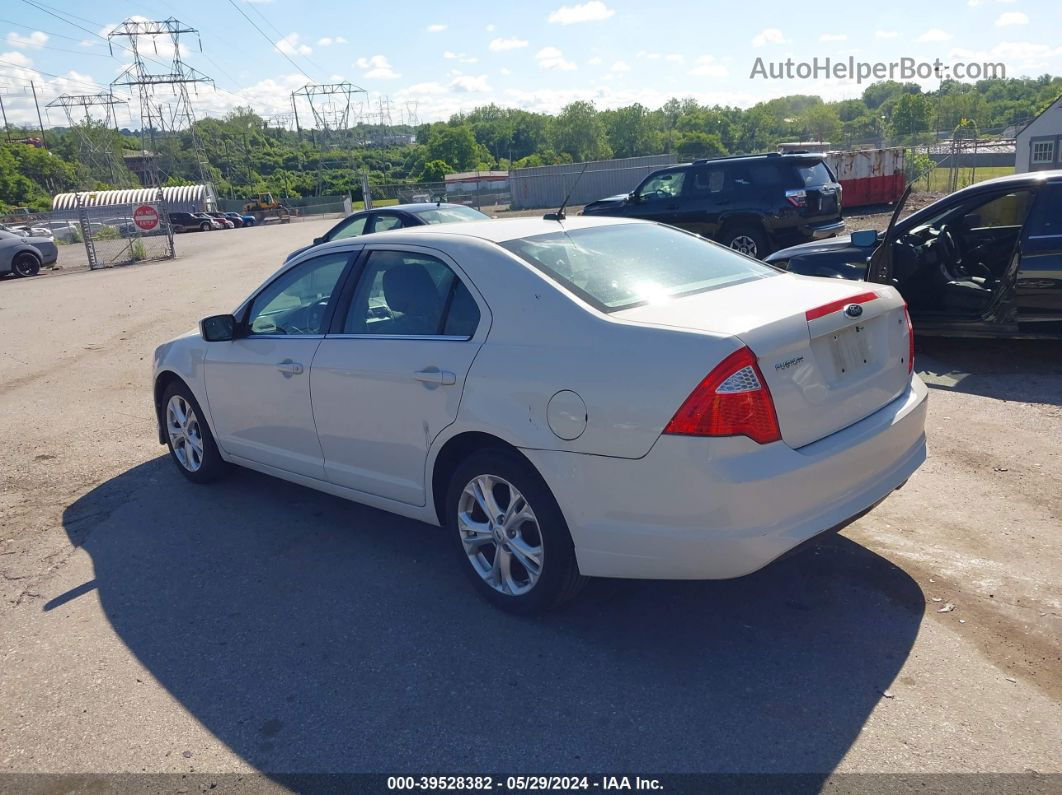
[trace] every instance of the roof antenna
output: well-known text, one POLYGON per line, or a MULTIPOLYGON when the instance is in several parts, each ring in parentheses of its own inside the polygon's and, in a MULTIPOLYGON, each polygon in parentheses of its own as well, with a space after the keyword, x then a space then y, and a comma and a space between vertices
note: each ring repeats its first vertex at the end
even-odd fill
POLYGON ((544 220, 561 221, 566 219, 565 209, 573 192, 590 164, 590 161, 587 161, 569 190, 557 212, 553 213, 548 213, 543 216, 544 220))

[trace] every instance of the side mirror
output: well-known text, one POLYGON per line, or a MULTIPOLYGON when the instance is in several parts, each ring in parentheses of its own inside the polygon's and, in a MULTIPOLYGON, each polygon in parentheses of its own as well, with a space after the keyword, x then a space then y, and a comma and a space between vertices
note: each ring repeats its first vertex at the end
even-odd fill
POLYGON ((628 201, 633 204, 637 204, 642 200, 640 195, 636 192, 632 191, 628 196, 628 201))
POLYGON ((874 230, 859 230, 851 233, 850 237, 852 245, 863 248, 871 248, 877 245, 878 241, 878 233, 874 230))
POLYGON ((326 237, 320 236, 313 239, 313 245, 319 245, 327 241, 326 237))
POLYGON ((235 317, 230 314, 225 314, 207 317, 200 321, 200 330, 202 338, 208 342, 232 341, 235 337, 236 325, 235 317))

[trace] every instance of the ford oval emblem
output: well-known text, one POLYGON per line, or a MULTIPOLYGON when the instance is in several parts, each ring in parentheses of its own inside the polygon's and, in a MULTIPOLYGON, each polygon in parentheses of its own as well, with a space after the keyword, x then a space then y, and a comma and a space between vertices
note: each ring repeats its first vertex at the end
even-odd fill
POLYGON ((862 306, 858 304, 850 304, 845 307, 844 311, 847 316, 854 318, 860 317, 863 312, 862 306))

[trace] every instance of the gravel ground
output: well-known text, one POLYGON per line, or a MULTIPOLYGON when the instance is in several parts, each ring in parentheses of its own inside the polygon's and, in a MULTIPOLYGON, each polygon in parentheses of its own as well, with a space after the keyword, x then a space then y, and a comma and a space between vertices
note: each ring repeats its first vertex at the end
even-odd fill
POLYGON ((931 458, 906 486, 839 536, 740 581, 670 583, 597 581, 567 610, 531 620, 505 616, 474 596, 439 530, 242 470, 213 487, 196 487, 178 476, 155 439, 149 384, 152 348, 211 313, 231 309, 294 249, 333 221, 179 237, 179 260, 59 277, 0 281, 0 450, 0 772, 232 772, 385 771, 538 773, 582 771, 991 772, 1062 772, 1062 573, 1059 532, 1062 521, 1062 346, 1052 343, 921 341, 916 364, 932 388, 928 425, 931 458))

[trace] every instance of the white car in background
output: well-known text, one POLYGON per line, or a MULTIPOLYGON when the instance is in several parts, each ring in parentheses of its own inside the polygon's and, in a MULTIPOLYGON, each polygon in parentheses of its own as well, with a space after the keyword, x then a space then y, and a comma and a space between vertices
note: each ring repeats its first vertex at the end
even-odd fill
POLYGON ((856 519, 905 482, 927 456, 924 429, 927 389, 912 370, 913 339, 904 303, 892 287, 791 275, 675 228, 627 219, 581 218, 564 221, 521 219, 416 227, 324 244, 293 258, 231 314, 205 318, 196 332, 161 345, 154 356, 154 395, 160 435, 181 473, 194 482, 212 481, 233 463, 444 528, 477 589, 501 607, 524 612, 550 607, 573 595, 587 576, 690 579, 735 577, 756 571, 801 543, 856 519))

